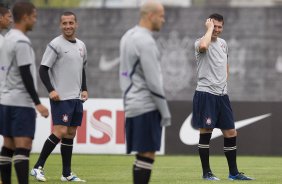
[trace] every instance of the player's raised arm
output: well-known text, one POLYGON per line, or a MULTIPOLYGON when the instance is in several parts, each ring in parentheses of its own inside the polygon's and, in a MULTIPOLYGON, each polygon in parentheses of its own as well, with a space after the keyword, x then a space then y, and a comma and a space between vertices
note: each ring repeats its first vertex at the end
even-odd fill
POLYGON ((210 18, 209 17, 206 21, 205 25, 206 27, 206 32, 204 36, 200 39, 199 46, 198 45, 199 52, 205 52, 208 48, 208 47, 210 44, 212 38, 212 34, 214 29, 214 24, 212 19, 210 18))

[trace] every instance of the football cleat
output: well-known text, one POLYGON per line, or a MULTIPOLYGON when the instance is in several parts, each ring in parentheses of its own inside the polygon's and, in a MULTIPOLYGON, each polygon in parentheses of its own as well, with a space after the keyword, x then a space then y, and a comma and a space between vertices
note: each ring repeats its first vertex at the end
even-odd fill
POLYGON ((216 181, 221 180, 215 176, 212 172, 207 172, 207 173, 203 175, 203 179, 208 180, 214 180, 216 181))
POLYGON ((30 173, 30 175, 34 176, 36 180, 44 182, 46 181, 46 178, 45 177, 43 168, 40 166, 37 168, 33 168, 30 173))
POLYGON ((250 178, 250 177, 243 175, 245 174, 241 172, 239 173, 238 174, 234 176, 230 174, 228 177, 229 180, 254 180, 254 178, 250 178))
POLYGON ((86 182, 86 181, 79 178, 75 175, 71 173, 71 175, 67 177, 62 176, 61 179, 61 181, 66 182, 64 181, 69 182, 67 181, 72 182, 86 182))

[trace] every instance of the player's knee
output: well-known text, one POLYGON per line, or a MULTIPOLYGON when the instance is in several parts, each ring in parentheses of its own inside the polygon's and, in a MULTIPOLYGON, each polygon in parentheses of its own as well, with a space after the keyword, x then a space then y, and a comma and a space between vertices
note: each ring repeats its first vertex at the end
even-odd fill
POLYGON ((53 134, 60 139, 66 136, 68 133, 67 127, 60 127, 62 128, 58 128, 54 129, 53 134))
POLYGON ((223 131, 224 137, 228 138, 237 136, 237 132, 236 129, 229 129, 231 130, 227 130, 223 131))
POLYGON ((149 158, 154 160, 155 158, 155 152, 141 152, 143 153, 140 152, 137 154, 143 157, 149 158))
POLYGON ((70 138, 74 138, 76 136, 76 132, 77 128, 75 127, 68 127, 67 133, 66 137, 70 138))
POLYGON ((76 132, 68 132, 65 137, 66 138, 74 138, 76 136, 76 132))

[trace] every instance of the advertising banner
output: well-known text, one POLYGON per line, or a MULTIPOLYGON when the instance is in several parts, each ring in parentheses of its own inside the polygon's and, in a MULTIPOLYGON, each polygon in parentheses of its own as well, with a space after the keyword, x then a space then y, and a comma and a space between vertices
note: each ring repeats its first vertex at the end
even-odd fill
MULTIPOLYGON (((83 104, 84 108, 84 114, 82 122, 82 126, 78 128, 73 148, 73 153, 85 153, 90 154, 94 153, 101 154, 125 154, 126 150, 125 142, 124 121, 124 113, 123 108, 122 99, 89 99, 83 104)), ((38 113, 37 117, 35 139, 34 137, 32 152, 39 153, 41 150, 44 143, 48 137, 51 133, 52 127, 52 121, 50 116, 47 118, 43 118, 38 113)), ((45 98, 41 98, 41 102, 45 105, 50 109, 49 99, 45 98)), ((163 133, 162 146, 159 154, 164 154, 164 131, 163 133)), ((54 153, 60 153, 60 147, 58 144, 53 152, 54 153)), ((0 145, 4 144, 1 135, 0 141, 0 145)))
MULTIPOLYGON (((84 105, 84 115, 81 127, 78 128, 76 137, 74 143, 74 153, 99 154, 125 154, 126 147, 125 143, 124 120, 123 104, 121 99, 89 99, 84 105)), ((281 144, 282 136, 281 131, 282 127, 280 110, 282 106, 282 102, 232 102, 235 124, 238 133, 237 140, 237 152, 241 155, 282 155, 282 150, 281 144)), ((169 104, 172 116, 172 125, 163 131, 162 144, 161 151, 157 154, 198 154, 198 148, 199 132, 192 127, 192 101, 170 101, 169 104)), ((52 121, 50 117, 46 119, 42 117, 38 114, 36 126, 36 131, 32 151, 37 153, 40 152, 45 141, 51 133, 52 127, 52 121)), ((211 154, 223 154, 223 137, 220 129, 214 129, 211 141, 210 150, 211 154)), ((46 97, 40 100, 49 108, 49 101, 46 97)), ((53 152, 57 153, 61 152, 59 144, 53 152)), ((0 139, 0 145, 2 145, 2 136, 0 139)))
MULTIPOLYGON (((237 140, 237 153, 245 155, 281 155, 282 153, 281 141, 282 137, 281 131, 282 127, 281 118, 281 110, 282 103, 278 102, 233 102, 232 104, 236 128, 238 133, 237 140)), ((166 154, 198 154, 198 148, 199 134, 198 130, 194 129, 191 124, 192 120, 192 102, 184 101, 175 101, 170 103, 170 107, 172 114, 172 121, 173 123, 171 127, 167 128, 166 133, 166 154)), ((210 150, 211 154, 223 154, 223 141, 224 139, 220 130, 215 128, 211 139, 210 150)))

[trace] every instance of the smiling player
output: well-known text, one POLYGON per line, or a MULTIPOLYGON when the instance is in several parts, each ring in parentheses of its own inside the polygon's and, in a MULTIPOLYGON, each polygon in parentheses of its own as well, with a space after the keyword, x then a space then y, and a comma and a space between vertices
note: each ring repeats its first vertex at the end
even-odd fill
POLYGON ((73 146, 73 141, 76 134, 77 127, 81 125, 83 113, 83 109, 82 102, 88 100, 88 95, 86 83, 86 77, 84 68, 87 58, 87 54, 85 44, 80 40, 75 37, 75 32, 78 26, 76 15, 71 12, 64 12, 60 18, 60 26, 62 34, 54 39, 48 44, 42 59, 42 61, 39 73, 42 80, 49 93, 52 117, 54 128, 53 132, 47 139, 44 145, 39 158, 34 167, 31 171, 31 175, 35 176, 36 179, 40 181, 46 181, 43 170, 44 165, 48 157, 61 140, 61 151, 63 166, 61 181, 72 181, 85 182, 73 174, 71 170, 71 161, 73 146))
POLYGON ((227 92, 228 66, 228 48, 226 42, 218 36, 222 33, 224 23, 223 16, 218 14, 211 14, 205 23, 206 29, 206 34, 195 42, 195 53, 197 64, 197 78, 198 76, 197 86, 193 100, 193 126, 199 128, 200 136, 198 148, 203 170, 203 179, 210 180, 220 180, 211 172, 209 161, 209 145, 212 133, 214 128, 220 128, 224 136, 224 152, 228 162, 229 170, 229 174, 228 178, 231 180, 252 180, 252 178, 246 176, 237 170, 236 155, 237 148, 236 145, 236 138, 237 134, 235 127, 232 110, 227 92))

